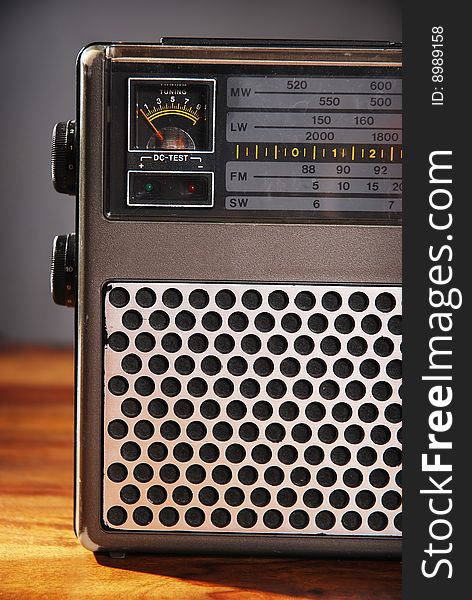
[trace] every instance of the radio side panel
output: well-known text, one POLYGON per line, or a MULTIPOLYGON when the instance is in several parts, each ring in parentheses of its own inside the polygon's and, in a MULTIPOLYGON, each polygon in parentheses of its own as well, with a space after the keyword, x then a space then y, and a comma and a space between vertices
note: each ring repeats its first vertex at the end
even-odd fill
POLYGON ((107 47, 96 45, 83 50, 79 60, 79 77, 78 118, 80 139, 79 160, 79 195, 77 219, 78 243, 78 299, 76 313, 76 490, 75 521, 77 535, 84 546, 95 551, 170 552, 286 553, 359 556, 367 554, 396 555, 400 552, 401 539, 375 536, 329 536, 260 534, 155 532, 149 533, 121 532, 108 530, 102 522, 104 362, 103 351, 105 340, 103 301, 105 286, 109 281, 169 281, 297 283, 388 285, 401 285, 401 228, 387 225, 327 225, 323 224, 166 222, 110 221, 104 215, 106 156, 106 141, 107 47))

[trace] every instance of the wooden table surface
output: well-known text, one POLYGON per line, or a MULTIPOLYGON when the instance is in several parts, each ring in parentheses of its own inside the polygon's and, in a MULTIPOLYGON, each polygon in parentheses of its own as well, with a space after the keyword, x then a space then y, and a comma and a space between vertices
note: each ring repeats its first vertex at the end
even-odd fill
POLYGON ((394 561, 363 561, 280 558, 198 557, 136 555, 114 560, 104 555, 95 555, 82 548, 76 541, 73 531, 73 364, 71 351, 26 348, 0 348, 0 598, 52 598, 147 599, 172 600, 177 599, 248 600, 294 598, 315 598, 345 600, 392 600, 401 598, 401 563, 394 561))

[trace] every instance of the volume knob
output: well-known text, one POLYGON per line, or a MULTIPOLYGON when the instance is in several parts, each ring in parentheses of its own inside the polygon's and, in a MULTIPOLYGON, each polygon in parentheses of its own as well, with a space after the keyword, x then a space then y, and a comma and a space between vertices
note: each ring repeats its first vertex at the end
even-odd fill
POLYGON ((51 176, 54 187, 58 192, 75 196, 77 187, 76 183, 77 171, 76 136, 76 126, 75 121, 70 121, 64 122, 60 122, 56 124, 53 130, 51 152, 51 176))
POLYGON ((51 276, 51 292, 53 300, 56 304, 71 307, 75 306, 76 290, 76 245, 75 234, 69 233, 70 234, 56 236, 53 242, 51 276))

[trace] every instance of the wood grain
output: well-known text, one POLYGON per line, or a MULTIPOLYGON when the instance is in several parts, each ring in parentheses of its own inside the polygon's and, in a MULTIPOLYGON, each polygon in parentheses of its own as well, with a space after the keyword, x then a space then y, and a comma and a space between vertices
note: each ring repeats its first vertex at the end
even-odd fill
POLYGON ((0 598, 19 599, 35 598, 152 599, 270 600, 292 598, 318 598, 333 600, 398 600, 401 596, 401 564, 394 561, 305 560, 284 558, 184 557, 137 555, 115 560, 105 555, 94 555, 78 545, 73 532, 73 418, 72 355, 69 351, 22 349, 0 349, 0 598))

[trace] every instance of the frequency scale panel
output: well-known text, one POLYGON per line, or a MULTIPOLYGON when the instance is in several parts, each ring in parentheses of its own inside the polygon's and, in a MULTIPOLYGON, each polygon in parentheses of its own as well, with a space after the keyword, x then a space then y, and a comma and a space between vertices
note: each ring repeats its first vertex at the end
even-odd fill
POLYGON ((247 74, 236 76, 223 66, 199 70, 187 67, 174 77, 132 76, 117 69, 112 80, 116 90, 127 90, 127 118, 117 106, 117 123, 124 116, 128 122, 126 147, 118 127, 110 131, 113 151, 126 160, 128 178, 115 177, 113 160, 107 213, 110 218, 207 220, 310 221, 400 223, 402 208, 402 125, 401 104, 402 84, 399 67, 294 67, 275 70, 259 66, 246 68, 247 74))

